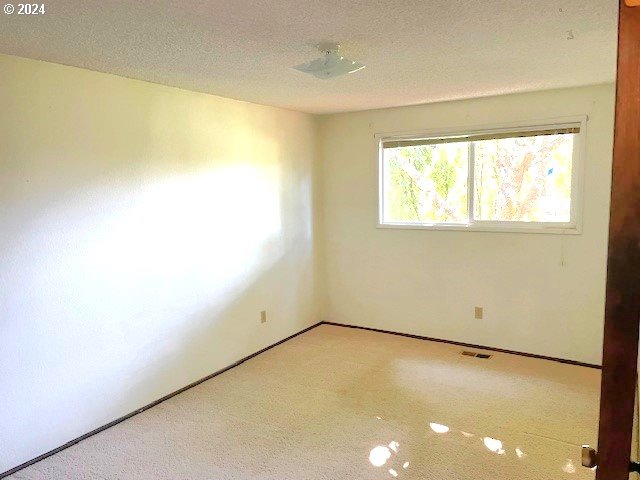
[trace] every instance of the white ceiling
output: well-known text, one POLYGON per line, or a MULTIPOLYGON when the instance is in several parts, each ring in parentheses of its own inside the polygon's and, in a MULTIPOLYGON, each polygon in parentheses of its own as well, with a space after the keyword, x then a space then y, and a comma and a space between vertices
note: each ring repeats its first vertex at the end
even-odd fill
POLYGON ((0 53, 39 59, 258 103, 317 113, 359 110, 606 82, 615 80, 617 0, 219 0, 206 1, 188 0, 44 0, 48 12, 43 16, 0 15, 0 53), (347 56, 365 62, 367 69, 332 80, 320 80, 289 68, 319 56, 310 44, 322 40, 340 41, 347 56))

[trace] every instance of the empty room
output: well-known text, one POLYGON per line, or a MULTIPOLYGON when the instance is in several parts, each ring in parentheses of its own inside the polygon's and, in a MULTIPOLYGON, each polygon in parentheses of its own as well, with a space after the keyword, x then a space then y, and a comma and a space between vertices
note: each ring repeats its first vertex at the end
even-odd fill
POLYGON ((640 312, 640 0, 431 1, 241 0, 52 0, 27 4, 4 0, 0 14, 0 477, 9 480, 283 480, 287 479, 626 480, 640 473, 637 379, 640 312))

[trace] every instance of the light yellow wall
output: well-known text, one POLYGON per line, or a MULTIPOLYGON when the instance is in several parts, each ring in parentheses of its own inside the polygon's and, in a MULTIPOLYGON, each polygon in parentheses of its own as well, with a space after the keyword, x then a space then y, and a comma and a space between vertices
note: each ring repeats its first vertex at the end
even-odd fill
POLYGON ((0 55, 0 411, 0 473, 129 412, 322 319, 314 195, 317 180, 315 120, 308 115, 215 97, 67 67, 0 55), (268 311, 268 323, 260 325, 260 310, 268 311))
POLYGON ((329 320, 593 363, 601 362, 608 216, 612 152, 614 85, 596 86, 328 116, 322 118, 320 137, 323 167, 323 214, 325 226, 329 320), (380 133, 486 126, 588 114, 582 235, 574 235, 377 229, 378 183, 378 146, 373 134, 380 133), (485 320, 474 320, 474 306, 484 306, 485 320))

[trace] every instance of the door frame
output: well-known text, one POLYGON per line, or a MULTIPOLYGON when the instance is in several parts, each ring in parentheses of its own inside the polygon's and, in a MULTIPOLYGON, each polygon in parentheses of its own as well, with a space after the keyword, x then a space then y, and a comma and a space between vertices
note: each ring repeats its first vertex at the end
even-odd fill
POLYGON ((637 0, 620 0, 614 141, 605 314, 597 465, 597 480, 627 480, 629 476, 629 466, 635 414, 639 323, 640 319, 640 7, 637 0))

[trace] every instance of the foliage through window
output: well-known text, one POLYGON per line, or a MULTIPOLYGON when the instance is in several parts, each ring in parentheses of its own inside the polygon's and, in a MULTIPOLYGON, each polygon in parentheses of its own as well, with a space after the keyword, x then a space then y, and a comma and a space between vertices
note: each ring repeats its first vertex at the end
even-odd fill
POLYGON ((443 137, 413 138, 386 138, 381 140, 381 224, 385 225, 439 227, 474 227, 478 229, 543 228, 576 229, 575 208, 575 172, 574 157, 581 124, 573 124, 532 129, 516 130, 443 137))

